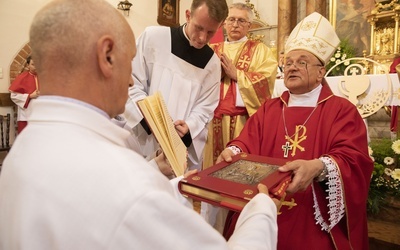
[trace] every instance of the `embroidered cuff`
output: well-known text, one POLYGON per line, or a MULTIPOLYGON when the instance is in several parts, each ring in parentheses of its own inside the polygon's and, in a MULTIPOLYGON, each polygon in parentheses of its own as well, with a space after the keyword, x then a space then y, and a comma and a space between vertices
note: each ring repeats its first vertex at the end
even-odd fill
POLYGON ((320 157, 319 159, 323 164, 324 165, 323 169, 319 175, 315 178, 315 181, 320 182, 324 181, 324 179, 325 181, 328 175, 328 171, 327 167, 326 162, 328 162, 325 158, 330 158, 328 157, 320 157))
POLYGON ((234 155, 240 154, 238 153, 242 152, 240 148, 236 146, 232 145, 227 147, 228 148, 234 153, 234 155))
POLYGON ((317 224, 321 225, 322 230, 329 232, 343 217, 345 213, 344 200, 342 185, 340 178, 340 174, 338 168, 335 163, 330 157, 325 156, 319 158, 326 166, 328 174, 327 177, 328 195, 327 200, 328 198, 329 218, 329 222, 326 222, 322 217, 317 198, 315 193, 313 181, 312 186, 315 214, 314 212, 315 219, 317 224))

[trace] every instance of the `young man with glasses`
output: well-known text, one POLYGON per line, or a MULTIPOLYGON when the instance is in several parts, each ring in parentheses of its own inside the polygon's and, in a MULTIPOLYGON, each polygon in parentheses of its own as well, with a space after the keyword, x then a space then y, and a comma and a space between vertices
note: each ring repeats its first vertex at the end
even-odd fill
MULTIPOLYGON (((287 163, 278 169, 283 172, 293 171, 292 181, 288 187, 286 196, 278 218, 278 249, 368 249, 368 239, 366 213, 366 205, 370 179, 373 168, 373 162, 369 156, 366 127, 356 107, 346 99, 333 95, 324 77, 326 70, 324 66, 330 59, 340 41, 328 20, 317 13, 313 13, 298 24, 288 38, 285 48, 284 84, 288 89, 280 97, 268 100, 247 122, 240 135, 229 143, 227 148, 222 152, 217 161, 231 161, 231 156, 238 152, 242 152, 278 158, 287 159, 287 163)), ((237 214, 231 213, 227 215, 230 223, 226 225, 225 237, 228 238, 232 231, 237 214)))
MULTIPOLYGON (((225 147, 228 142, 239 134, 248 118, 255 113, 265 100, 269 99, 273 91, 277 68, 276 55, 262 42, 246 38, 253 19, 253 13, 250 7, 243 3, 234 3, 229 8, 229 14, 225 21, 224 26, 227 36, 226 41, 210 45, 220 58, 222 73, 221 78, 219 103, 214 113, 214 117, 209 126, 204 158, 203 165, 203 169, 207 168, 215 164, 216 159, 225 147)), ((202 212, 204 216, 214 227, 222 232, 223 226, 217 221, 223 221, 224 215, 214 223, 215 219, 207 215, 215 213, 207 210, 218 209, 203 203, 202 206, 202 212)))

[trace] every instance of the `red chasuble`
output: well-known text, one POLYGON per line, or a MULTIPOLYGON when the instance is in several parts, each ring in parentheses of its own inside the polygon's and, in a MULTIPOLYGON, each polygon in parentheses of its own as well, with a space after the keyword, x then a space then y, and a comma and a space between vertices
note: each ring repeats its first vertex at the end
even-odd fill
MULTIPOLYGON (((365 125, 355 106, 345 99, 334 95, 327 84, 323 84, 317 107, 314 112, 312 107, 287 107, 289 95, 286 91, 281 97, 269 100, 249 119, 239 137, 230 142, 229 145, 236 145, 247 153, 279 158, 284 158, 286 141, 293 148, 287 152, 287 160, 303 159, 310 160, 325 155, 330 156, 338 165, 344 192, 345 214, 339 223, 329 232, 321 230, 321 225, 317 224, 314 215, 314 203, 311 185, 306 191, 287 196, 285 200, 289 201, 293 200, 297 205, 293 207, 282 206, 281 210, 282 214, 278 215, 278 249, 368 249, 368 239, 366 209, 366 203, 373 163, 368 153, 367 133, 365 125), (284 114, 288 133, 291 138, 287 141, 283 116, 284 114), (310 117, 304 128, 300 129, 311 112, 313 113, 310 117)), ((318 203, 325 221, 329 224, 327 185, 323 182, 314 182, 318 203)), ((224 229, 232 231, 234 223, 224 229)), ((238 215, 233 215, 229 219, 234 219, 238 215)))

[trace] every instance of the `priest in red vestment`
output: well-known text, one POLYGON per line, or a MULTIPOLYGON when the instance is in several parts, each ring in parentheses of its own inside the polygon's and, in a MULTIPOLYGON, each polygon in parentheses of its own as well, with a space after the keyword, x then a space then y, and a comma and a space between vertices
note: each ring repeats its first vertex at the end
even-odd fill
POLYGON ((28 71, 26 71, 17 76, 18 77, 14 80, 8 90, 11 92, 11 99, 18 107, 17 123, 18 129, 18 134, 22 132, 22 130, 26 127, 27 123, 27 118, 25 112, 29 104, 30 100, 38 97, 39 93, 38 83, 37 78, 36 69, 34 63, 30 55, 27 58, 27 63, 28 71))
MULTIPOLYGON (((368 249, 368 239, 366 205, 373 163, 368 153, 367 131, 364 123, 355 106, 346 99, 334 95, 324 78, 326 71, 324 67, 340 42, 329 21, 317 13, 312 13, 297 25, 288 38, 285 48, 285 67, 284 82, 289 91, 284 92, 281 97, 268 100, 260 108, 247 122, 240 135, 229 143, 217 160, 230 161, 232 155, 241 152, 286 159, 288 164, 280 167, 280 171, 293 171, 293 177, 278 217, 278 249, 368 249)), ((234 225, 237 214, 231 212, 228 216, 224 233, 225 237, 229 237, 234 225)))

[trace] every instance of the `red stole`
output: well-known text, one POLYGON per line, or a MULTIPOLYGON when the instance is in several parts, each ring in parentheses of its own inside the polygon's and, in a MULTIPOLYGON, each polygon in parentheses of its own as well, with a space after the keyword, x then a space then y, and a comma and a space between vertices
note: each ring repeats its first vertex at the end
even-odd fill
MULTIPOLYGON (((224 97, 224 76, 221 80, 220 89, 220 99, 218 106, 214 112, 213 127, 213 161, 215 162, 217 158, 222 151, 226 146, 222 140, 222 129, 221 120, 223 115, 230 116, 230 138, 232 138, 235 127, 236 122, 235 117, 239 115, 243 116, 248 115, 248 113, 245 107, 236 107, 236 99, 238 94, 236 90, 236 82, 232 79, 224 97)), ((235 65, 237 69, 245 71, 249 70, 250 63, 253 58, 253 49, 250 48, 256 48, 257 42, 251 40, 247 40, 239 54, 238 60, 235 65)), ((214 45, 214 50, 216 54, 220 57, 224 47, 224 42, 221 42, 214 45)))

